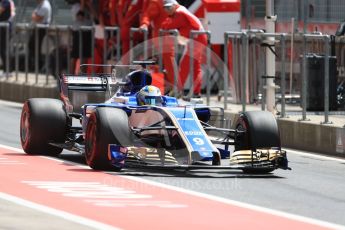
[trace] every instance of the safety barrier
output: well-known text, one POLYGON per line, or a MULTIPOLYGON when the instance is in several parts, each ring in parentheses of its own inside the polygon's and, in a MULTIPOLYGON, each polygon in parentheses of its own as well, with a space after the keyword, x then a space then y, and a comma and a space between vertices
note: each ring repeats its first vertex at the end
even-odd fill
MULTIPOLYGON (((224 109, 228 109, 228 95, 230 88, 229 80, 231 76, 235 78, 234 87, 239 90, 238 99, 242 106, 242 111, 246 111, 246 106, 261 94, 261 109, 265 110, 266 97, 265 93, 266 87, 265 79, 274 77, 275 80, 280 80, 279 91, 277 100, 281 105, 280 118, 288 116, 286 110, 286 78, 288 61, 287 56, 288 45, 292 38, 290 34, 280 33, 271 34, 258 30, 248 30, 240 32, 225 32, 224 36, 223 79, 224 83, 222 87, 224 97, 223 102, 224 109), (273 50, 276 54, 276 67, 280 66, 277 72, 281 76, 267 76, 264 61, 266 47, 262 47, 265 41, 274 39, 274 46, 273 50), (230 44, 233 50, 230 57, 227 49, 230 44), (229 60, 232 60, 233 69, 229 69, 229 60)), ((20 24, 13 25, 11 30, 8 23, 0 23, 0 27, 8 31, 6 38, 7 42, 6 53, 6 64, 4 73, 10 72, 12 62, 15 72, 15 81, 19 81, 19 73, 25 73, 24 83, 49 85, 53 80, 52 75, 58 76, 62 72, 72 73, 71 65, 71 35, 73 30, 72 26, 55 26, 20 24), (35 49, 32 54, 28 47, 28 39, 33 32, 35 37, 35 49), (44 30, 47 35, 42 47, 38 47, 39 30, 44 30), (40 67, 39 58, 40 53, 43 53, 43 66, 40 67), (35 79, 29 79, 29 72, 34 73, 35 79), (35 64, 29 67, 30 62, 35 64)), ((306 54, 314 50, 309 47, 311 43, 317 41, 322 43, 317 51, 324 55, 324 102, 324 124, 329 123, 330 105, 329 90, 329 69, 330 45, 331 41, 329 35, 304 34, 295 34, 293 40, 302 57, 301 86, 300 96, 301 102, 301 110, 293 111, 302 115, 301 120, 307 121, 307 112, 306 99, 308 93, 306 89, 308 82, 307 75, 306 54)), ((102 63, 108 62, 108 55, 112 60, 120 61, 121 57, 120 27, 104 27, 104 33, 102 63), (112 38, 112 48, 107 44, 110 37, 112 38), (109 52, 116 48, 116 59, 115 52, 109 52)), ((210 78, 211 55, 210 40, 212 34, 208 31, 191 31, 190 37, 194 38, 203 34, 207 35, 206 64, 204 75, 207 83, 210 78)), ((163 50, 163 35, 173 36, 175 51, 178 47, 177 35, 179 35, 177 30, 160 30, 158 53, 158 61, 161 72, 163 68, 162 54, 163 50)), ((91 34, 91 46, 95 47, 95 26, 83 26, 77 29, 79 36, 79 57, 83 58, 83 54, 85 46, 83 36, 86 31, 91 34)), ((148 31, 137 28, 130 28, 130 47, 133 48, 133 34, 140 32, 144 33, 143 58, 147 58, 156 55, 148 53, 148 31)), ((177 95, 178 69, 178 54, 176 51, 174 66, 174 82, 173 91, 177 95)), ((189 41, 190 75, 193 75, 193 59, 194 39, 189 41)), ((206 84, 206 103, 210 105, 211 92, 210 85, 206 84)), ((90 63, 95 63, 95 51, 91 49, 90 63)), ((188 95, 191 96, 194 83, 190 76, 190 89, 188 95)), ((134 54, 130 54, 131 61, 134 54)), ((8 74, 4 77, 9 78, 8 74)), ((92 68, 92 72, 96 71, 92 68)))
MULTIPOLYGON (((91 47, 95 47, 95 27, 91 26, 82 26, 76 29, 71 26, 57 25, 50 26, 40 24, 34 25, 26 23, 18 23, 12 26, 12 32, 7 33, 6 41, 7 45, 6 65, 3 71, 7 79, 8 79, 13 69, 15 73, 15 81, 19 81, 19 73, 25 73, 24 83, 43 84, 49 85, 52 79, 51 75, 59 76, 60 72, 72 73, 75 71, 71 69, 71 54, 72 32, 77 31, 79 39, 78 40, 80 63, 84 63, 88 60, 83 60, 85 45, 85 32, 89 33, 90 39, 90 62, 95 64, 95 51, 91 47), (29 50, 29 40, 32 35, 34 39, 34 50, 29 50), (39 30, 44 31, 44 38, 39 45, 39 30), (29 79, 29 73, 34 73, 35 79, 29 79), (63 66, 61 61, 66 62, 63 66), (43 76, 46 76, 43 82, 43 76), (40 55, 42 58, 40 61, 40 55), (12 69, 10 63, 12 63, 12 69)), ((114 37, 113 43, 117 50, 120 50, 120 29, 117 27, 104 27, 104 34, 105 38, 114 37)), ((110 50, 106 38, 103 41, 103 50, 102 63, 107 62, 108 54, 110 50)), ((8 23, 0 23, 0 27, 10 31, 8 23)), ((120 53, 116 51, 116 60, 120 60, 120 53)), ((110 52, 110 58, 114 59, 114 52, 110 52)), ((91 66, 91 72, 95 71, 91 66)))
POLYGON ((306 49, 307 39, 319 39, 324 41, 324 58, 325 62, 324 71, 324 121, 323 123, 326 124, 330 123, 329 120, 329 78, 330 80, 329 71, 329 58, 331 55, 330 48, 330 44, 331 40, 329 35, 304 34, 303 37, 303 65, 302 86, 302 119, 300 120, 307 120, 306 111, 307 106, 306 102, 307 94, 306 90, 307 82, 307 77, 308 71, 306 63, 306 49))
MULTIPOLYGON (((280 76, 268 76, 262 72, 262 75, 256 76, 254 74, 254 78, 265 79, 269 78, 280 79, 280 85, 275 89, 280 89, 279 98, 281 105, 280 117, 283 118, 287 116, 286 111, 286 56, 287 42, 292 39, 291 34, 281 33, 263 33, 263 31, 246 31, 242 32, 225 32, 224 36, 225 51, 230 43, 233 48, 232 56, 233 64, 232 73, 229 72, 228 64, 229 56, 228 52, 224 52, 224 57, 225 67, 224 71, 225 75, 224 80, 224 108, 227 109, 227 90, 229 89, 228 80, 231 74, 232 74, 235 79, 235 85, 237 89, 241 89, 241 95, 240 99, 242 106, 242 111, 246 111, 247 99, 247 91, 250 68, 248 58, 253 54, 249 52, 249 41, 253 41, 254 38, 258 40, 262 45, 269 46, 274 46, 272 50, 276 56, 276 60, 280 60, 280 76), (270 44, 267 43, 271 37, 274 43, 270 44), (240 53, 236 47, 239 43, 240 45, 240 53)), ((298 34, 293 38, 297 41, 302 41, 301 51, 300 55, 302 58, 301 85, 302 83, 302 88, 300 92, 301 104, 301 111, 299 112, 302 116, 301 121, 307 121, 307 97, 308 93, 307 88, 308 81, 307 77, 308 73, 308 69, 306 63, 306 56, 308 52, 313 51, 312 49, 308 49, 308 44, 317 41, 323 42, 323 51, 318 47, 317 52, 321 51, 324 58, 324 86, 321 90, 323 90, 325 97, 319 100, 324 100, 324 106, 323 113, 324 119, 323 124, 329 124, 330 104, 330 88, 329 84, 330 80, 330 72, 329 59, 331 55, 331 40, 329 35, 307 34, 298 34)), ((265 110, 265 89, 267 89, 267 84, 259 84, 259 89, 263 95, 262 98, 262 110, 265 110)), ((250 67, 252 68, 256 68, 257 64, 250 67)), ((255 73, 257 71, 251 71, 255 73)))
MULTIPOLYGON (((228 66, 229 60, 227 49, 229 44, 229 39, 231 39, 232 43, 232 47, 235 47, 235 40, 236 40, 240 37, 242 41, 242 51, 241 53, 242 61, 241 65, 242 69, 240 72, 237 70, 239 58, 238 57, 240 56, 235 56, 236 52, 233 52, 232 60, 235 62, 233 66, 234 67, 233 72, 235 73, 240 73, 244 74, 242 78, 242 110, 245 111, 246 109, 246 90, 248 75, 248 55, 249 57, 248 50, 248 37, 246 32, 225 32, 224 37, 225 40, 224 45, 225 43, 224 60, 225 63, 224 68, 224 109, 227 109, 228 100, 229 79, 230 75, 228 66)), ((239 84, 236 84, 236 88, 240 86, 239 84)))

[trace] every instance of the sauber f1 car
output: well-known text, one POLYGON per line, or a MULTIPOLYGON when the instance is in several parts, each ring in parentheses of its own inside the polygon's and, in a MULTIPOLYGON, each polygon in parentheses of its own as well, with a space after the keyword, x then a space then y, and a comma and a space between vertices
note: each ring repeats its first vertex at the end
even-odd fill
POLYGON ((148 61, 139 61, 126 67, 130 69, 125 73, 119 70, 123 65, 111 66, 112 70, 110 74, 96 74, 62 75, 60 81, 60 100, 48 98, 34 98, 26 101, 22 110, 20 126, 20 135, 22 147, 27 154, 59 155, 63 149, 79 152, 84 155, 87 163, 92 168, 98 170, 112 170, 119 171, 123 168, 131 167, 161 169, 180 169, 184 170, 203 169, 235 169, 242 170, 247 173, 269 173, 278 168, 289 169, 285 150, 281 150, 280 136, 276 120, 271 113, 264 111, 255 111, 239 113, 239 117, 232 128, 218 127, 224 122, 224 112, 222 108, 209 107, 199 104, 181 105, 177 99, 173 97, 161 95, 150 96, 152 89, 152 77, 146 66, 154 63, 148 61), (88 92, 88 102, 76 107, 69 96, 75 92, 88 92), (155 103, 141 103, 139 95, 146 92, 150 102, 154 99, 155 103), (101 103, 95 101, 90 92, 103 95, 101 103))

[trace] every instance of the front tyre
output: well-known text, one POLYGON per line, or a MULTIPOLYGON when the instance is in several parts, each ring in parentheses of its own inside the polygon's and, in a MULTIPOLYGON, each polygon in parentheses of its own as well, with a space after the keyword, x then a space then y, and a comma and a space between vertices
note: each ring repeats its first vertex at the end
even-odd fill
POLYGON ((85 143, 85 156, 87 164, 92 168, 98 170, 105 170, 112 169, 118 171, 122 169, 111 166, 107 153, 108 153, 108 144, 116 144, 122 146, 130 146, 132 142, 131 135, 131 131, 129 127, 128 118, 127 114, 123 110, 115 108, 99 107, 91 115, 88 121, 86 132, 85 143))
POLYGON ((24 104, 21 115, 20 126, 20 139, 23 150, 28 154, 53 155, 58 155, 64 149, 48 144, 52 142, 63 143, 65 140, 68 120, 64 105, 60 100, 48 98, 34 98, 26 101, 24 104))
MULTIPOLYGON (((236 125, 236 129, 245 133, 238 135, 235 139, 235 151, 246 150, 256 151, 256 149, 269 149, 273 148, 280 149, 281 147, 280 136, 279 132, 278 125, 275 118, 272 113, 265 111, 249 111, 241 114, 238 120, 236 125)), ((274 171, 274 168, 267 168, 258 169, 252 168, 242 169, 246 173, 268 173, 274 171)))

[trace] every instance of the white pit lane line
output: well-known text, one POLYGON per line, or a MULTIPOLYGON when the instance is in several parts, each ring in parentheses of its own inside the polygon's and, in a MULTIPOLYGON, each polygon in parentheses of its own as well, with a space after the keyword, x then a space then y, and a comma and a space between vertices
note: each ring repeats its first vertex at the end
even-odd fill
POLYGON ((14 196, 4 193, 0 193, 0 199, 6 200, 10 202, 36 210, 44 213, 63 218, 64 219, 84 226, 91 227, 96 229, 111 230, 119 230, 119 228, 118 228, 95 221, 79 216, 52 208, 42 205, 31 202, 14 196))
POLYGON ((345 163, 345 159, 342 159, 338 157, 325 156, 323 155, 309 153, 301 151, 294 150, 286 148, 282 148, 287 151, 287 154, 294 154, 311 158, 322 160, 334 161, 342 163, 345 163))
MULTIPOLYGON (((311 224, 316 225, 327 228, 334 229, 345 230, 345 226, 319 220, 297 215, 285 212, 275 210, 250 204, 228 199, 189 190, 181 188, 152 181, 138 177, 130 176, 125 176, 117 175, 130 180, 147 184, 174 191, 180 192, 191 195, 222 203, 244 208, 277 216, 287 218, 293 220, 311 224)), ((89 167, 84 165, 69 161, 65 160, 60 160, 44 156, 43 158, 60 162, 67 162, 76 166, 89 169, 89 167)), ((8 149, 14 151, 23 153, 23 150, 15 148, 0 144, 0 148, 8 149)), ((297 151, 291 150, 291 152, 302 155, 307 155, 313 157, 324 157, 322 156, 304 153, 301 153, 297 151)), ((344 160, 337 158, 329 157, 325 157, 329 160, 345 162, 344 160)), ((57 211, 55 215, 59 216, 59 210, 55 210, 57 211)), ((75 216, 74 215, 67 213, 65 214, 67 215, 75 216)), ((91 224, 95 221, 89 221, 91 224)), ((85 225, 85 222, 80 222, 85 225)), ((77 218, 83 218, 78 216, 77 216, 77 218)), ((2 194, 0 193, 0 199, 2 194)), ((50 213, 54 215, 54 212, 50 213)), ((52 208, 48 208, 47 211, 50 209, 52 208)))

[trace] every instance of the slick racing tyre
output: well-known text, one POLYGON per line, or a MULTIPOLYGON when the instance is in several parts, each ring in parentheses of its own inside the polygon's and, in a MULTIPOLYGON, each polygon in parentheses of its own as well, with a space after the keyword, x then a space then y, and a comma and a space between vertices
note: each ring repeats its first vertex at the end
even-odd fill
MULTIPOLYGON (((246 150, 250 150, 254 151, 261 148, 274 148, 281 149, 280 136, 277 123, 275 118, 272 113, 265 111, 249 111, 241 114, 236 124, 236 129, 240 131, 244 131, 244 133, 236 136, 235 141, 235 151, 246 150)), ((257 169, 249 168, 242 171, 249 173, 268 173, 273 171, 275 169, 257 169)))
POLYGON ((116 171, 122 170, 120 168, 116 168, 110 164, 110 161, 108 157, 108 144, 117 144, 123 146, 130 146, 132 142, 131 131, 129 127, 128 118, 127 114, 123 110, 115 108, 100 107, 96 109, 94 113, 92 113, 90 117, 87 125, 85 141, 85 155, 87 164, 92 168, 98 170, 103 170, 112 169, 116 171))
POLYGON ((23 150, 28 154, 53 155, 57 155, 62 152, 63 149, 49 144, 50 143, 64 143, 66 135, 67 125, 67 115, 63 104, 60 100, 48 98, 34 98, 26 101, 24 104, 21 115, 20 126, 20 139, 23 150))

